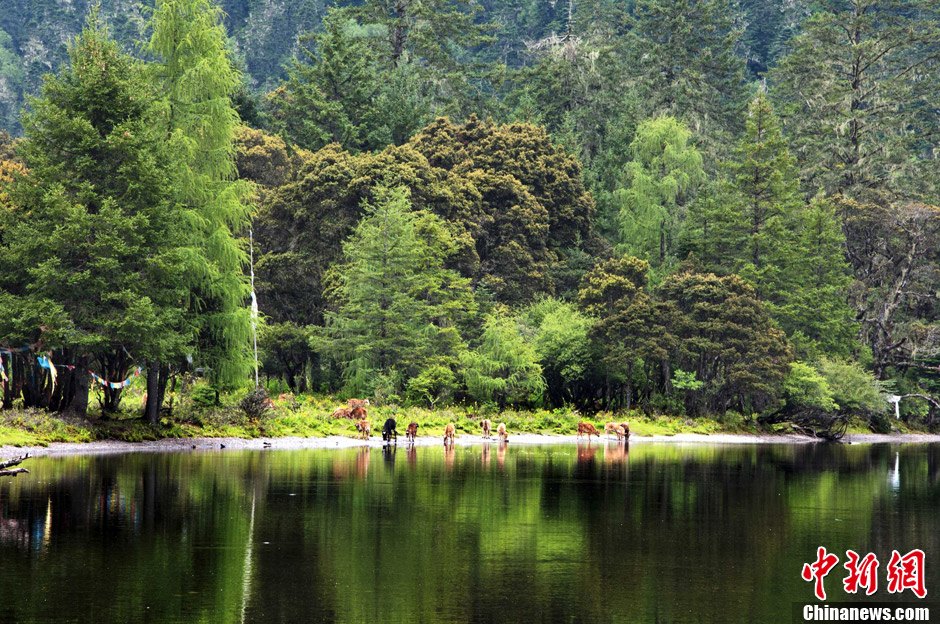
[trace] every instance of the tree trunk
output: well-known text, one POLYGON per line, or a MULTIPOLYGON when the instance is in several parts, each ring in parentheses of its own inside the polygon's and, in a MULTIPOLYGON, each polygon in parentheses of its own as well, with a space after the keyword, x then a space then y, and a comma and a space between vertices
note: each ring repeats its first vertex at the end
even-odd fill
POLYGON ((161 396, 160 389, 160 365, 159 361, 153 360, 147 364, 147 398, 145 410, 145 418, 150 424, 155 425, 159 422, 159 416, 161 396))
POLYGON ((90 387, 90 376, 87 370, 87 358, 79 358, 76 364, 76 368, 72 371, 72 392, 68 403, 64 406, 64 410, 71 414, 82 418, 87 417, 88 402, 90 387))

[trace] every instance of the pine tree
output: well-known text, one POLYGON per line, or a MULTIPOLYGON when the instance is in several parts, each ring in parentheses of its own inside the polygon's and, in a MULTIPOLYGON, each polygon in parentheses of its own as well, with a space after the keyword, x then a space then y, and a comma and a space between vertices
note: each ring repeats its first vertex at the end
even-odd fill
POLYGON ((820 11, 804 23, 804 32, 792 41, 791 50, 772 74, 775 95, 782 101, 786 127, 793 140, 806 191, 813 193, 820 188, 831 194, 843 193, 863 201, 880 188, 907 197, 937 197, 936 155, 940 144, 940 125, 936 113, 936 96, 940 83, 940 56, 937 52, 937 42, 940 38, 940 6, 934 0, 827 0, 820 11))
POLYGON ((725 200, 729 203, 731 222, 727 224, 727 254, 735 256, 731 270, 748 278, 756 287, 758 296, 773 300, 780 292, 780 273, 787 270, 785 257, 793 246, 798 212, 800 206, 799 185, 794 162, 780 129, 780 124, 765 93, 761 91, 751 102, 748 109, 744 135, 738 144, 733 159, 727 163, 727 186, 725 200))
POLYGON ((710 155, 720 154, 724 135, 735 132, 739 126, 740 112, 745 103, 744 78, 745 63, 736 53, 741 35, 738 5, 734 0, 637 0, 634 9, 634 20, 629 47, 630 63, 639 92, 639 99, 647 116, 671 115, 679 119, 703 139, 710 155))
POLYGON ((771 313, 790 337, 800 357, 814 360, 820 353, 847 358, 857 350, 858 325, 848 301, 852 280, 850 267, 845 257, 846 239, 833 203, 820 195, 800 209, 792 236, 796 239, 787 258, 783 258, 779 289, 769 306, 771 313))
POLYGON ((246 303, 249 294, 243 268, 247 260, 244 248, 238 237, 249 224, 249 185, 235 180, 234 137, 238 119, 230 98, 240 85, 240 77, 229 58, 221 11, 211 0, 158 0, 153 14, 150 50, 158 59, 156 75, 166 95, 164 124, 168 142, 176 156, 173 178, 176 199, 185 207, 186 221, 192 233, 191 251, 198 259, 191 274, 193 294, 188 307, 193 320, 200 328, 198 360, 209 370, 213 382, 227 387, 242 382, 247 372, 250 319, 246 303))
POLYGON ((289 79, 267 97, 274 127, 290 141, 309 149, 317 149, 335 141, 350 150, 381 148, 387 144, 380 129, 381 120, 375 106, 380 89, 379 75, 381 70, 379 59, 364 30, 341 10, 331 9, 323 20, 321 31, 301 36, 298 53, 289 70, 289 79))
POLYGON ((520 330, 518 321, 504 310, 499 310, 485 319, 480 343, 477 348, 464 354, 461 361, 469 395, 481 403, 495 403, 499 409, 512 406, 537 404, 541 400, 545 385, 535 346, 525 339, 520 330))

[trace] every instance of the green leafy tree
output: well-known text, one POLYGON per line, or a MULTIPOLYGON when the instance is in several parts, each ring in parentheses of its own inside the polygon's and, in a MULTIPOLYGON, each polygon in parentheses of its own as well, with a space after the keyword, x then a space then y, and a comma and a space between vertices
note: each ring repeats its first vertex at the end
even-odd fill
POLYGON ((597 356, 590 337, 593 320, 579 310, 574 304, 552 298, 547 298, 533 304, 524 310, 520 316, 525 335, 531 336, 543 372, 546 398, 554 407, 568 404, 585 405, 590 396, 597 367, 597 356))
POLYGON ((473 309, 468 281, 443 265, 454 250, 453 239, 440 219, 431 214, 412 210, 405 190, 380 191, 377 202, 365 206, 366 214, 343 247, 344 261, 333 269, 331 279, 334 283, 331 295, 336 310, 327 315, 327 333, 330 354, 343 366, 346 391, 354 393, 370 393, 379 375, 401 380, 394 390, 399 391, 430 364, 455 366, 463 347, 459 326, 473 309))
POLYGON ((694 373, 705 385, 696 400, 697 407, 719 414, 733 408, 749 414, 775 406, 791 359, 791 350, 782 331, 777 328, 749 284, 737 276, 720 277, 710 274, 683 272, 668 277, 657 291, 663 305, 661 316, 666 329, 675 339, 670 357, 671 366, 694 373))
POLYGON ((821 187, 831 194, 842 192, 864 201, 872 190, 887 189, 910 198, 925 193, 936 198, 936 155, 940 134, 935 110, 936 94, 940 81, 940 58, 935 47, 940 34, 940 6, 929 0, 828 0, 804 25, 804 31, 790 43, 790 50, 772 74, 776 95, 783 103, 787 130, 793 140, 805 187, 812 192, 821 187))
POLYGON ((649 263, 629 255, 600 262, 584 276, 579 293, 579 303, 586 313, 598 320, 590 332, 603 364, 603 409, 612 409, 618 406, 630 409, 638 390, 648 395, 657 371, 668 370, 668 350, 673 340, 659 319, 658 307, 646 290, 648 282, 649 263))
POLYGON ((673 117, 661 117, 640 123, 631 146, 632 160, 626 165, 623 188, 615 192, 614 201, 619 204, 620 242, 626 251, 658 265, 664 263, 674 252, 679 225, 684 221, 686 207, 698 187, 705 179, 702 156, 691 143, 691 132, 673 117))
MULTIPOLYGON (((156 93, 147 80, 142 64, 121 53, 93 11, 80 37, 70 47, 70 63, 57 75, 47 79, 41 97, 34 100, 24 122, 27 135, 22 151, 30 176, 18 178, 11 194, 13 222, 3 233, 0 267, 4 306, 15 306, 3 314, 2 343, 42 342, 56 349, 53 362, 77 365, 74 370, 62 370, 57 387, 46 406, 85 413, 89 384, 86 368, 93 367, 108 380, 125 379, 133 365, 156 359, 178 357, 192 344, 193 328, 180 310, 187 295, 185 273, 192 268, 185 253, 186 235, 181 213, 169 193, 170 156, 159 123, 156 93)), ((104 410, 116 410, 122 396, 119 389, 104 388, 104 410)))
POLYGON ((341 10, 331 9, 323 21, 321 31, 301 37, 298 55, 290 68, 287 81, 267 96, 274 127, 290 141, 308 149, 317 149, 335 141, 350 150, 380 148, 387 144, 385 133, 380 132, 381 114, 375 107, 381 84, 379 58, 365 31, 341 10))
MULTIPOLYGON (((166 95, 164 121, 167 140, 175 155, 172 182, 176 200, 184 207, 186 225, 191 233, 190 250, 196 259, 191 273, 193 293, 188 303, 189 315, 199 327, 198 360, 209 372, 214 383, 228 387, 244 382, 249 364, 250 317, 246 303, 249 293, 243 269, 247 260, 244 247, 237 237, 248 227, 250 185, 235 179, 234 138, 239 119, 230 98, 240 85, 240 75, 233 66, 227 49, 221 11, 211 0, 157 0, 152 19, 152 33, 149 50, 157 59, 155 77, 166 95)), ((158 404, 147 406, 151 413, 158 408, 158 404)))
POLYGON ((733 190, 737 220, 731 226, 727 243, 731 253, 739 253, 735 267, 736 271, 746 270, 748 276, 753 275, 760 296, 772 288, 773 276, 767 274, 768 266, 780 261, 781 247, 799 204, 799 182, 796 175, 795 162, 790 154, 780 128, 779 122, 765 93, 761 91, 750 103, 745 124, 745 132, 728 167, 729 182, 733 190))
POLYGON ((479 345, 474 349, 464 353, 461 362, 468 392, 473 399, 481 403, 495 403, 501 410, 507 406, 530 405, 536 404, 541 400, 545 385, 536 349, 522 334, 517 320, 504 311, 498 311, 485 319, 479 345))
POLYGON ((811 365, 804 362, 797 361, 790 363, 790 369, 783 383, 784 395, 790 409, 802 409, 807 408, 816 409, 826 412, 832 412, 840 408, 833 397, 833 393, 826 378, 811 365))
POLYGON ((848 360, 821 358, 818 367, 819 371, 825 380, 832 393, 833 399, 843 411, 852 414, 867 415, 884 413, 889 407, 886 399, 887 389, 884 383, 877 380, 870 372, 865 370, 858 362, 848 360))

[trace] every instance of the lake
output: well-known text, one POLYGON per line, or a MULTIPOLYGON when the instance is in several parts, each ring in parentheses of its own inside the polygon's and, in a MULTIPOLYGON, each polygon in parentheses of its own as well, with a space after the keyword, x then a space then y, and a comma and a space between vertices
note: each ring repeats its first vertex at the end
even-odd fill
POLYGON ((803 563, 813 561, 819 545, 840 556, 840 565, 825 580, 830 600, 849 600, 841 586, 845 550, 876 554, 882 564, 878 600, 897 599, 886 592, 884 573, 892 549, 926 551, 928 592, 940 592, 931 575, 940 539, 940 445, 726 445, 634 444, 627 448, 602 442, 589 445, 514 446, 396 449, 221 451, 36 457, 23 464, 32 474, 0 480, 0 622, 646 622, 667 623, 790 622, 793 603, 814 603, 812 584, 799 578, 803 563))

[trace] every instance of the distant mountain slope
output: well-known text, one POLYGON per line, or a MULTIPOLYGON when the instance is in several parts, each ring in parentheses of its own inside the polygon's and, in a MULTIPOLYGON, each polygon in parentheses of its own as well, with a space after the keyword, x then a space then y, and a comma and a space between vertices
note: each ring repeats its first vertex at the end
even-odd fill
MULTIPOLYGON (((24 101, 24 95, 38 92, 43 74, 53 70, 66 58, 68 41, 80 31, 87 12, 94 0, 1 0, 0 5, 0 128, 16 133, 19 129, 19 111, 24 101)), ((315 27, 321 19, 329 0, 220 0, 227 15, 226 24, 239 58, 256 88, 268 87, 279 79, 283 62, 292 53, 298 34, 315 27)), ((132 49, 144 30, 148 11, 154 0, 101 0, 101 12, 116 38, 132 49)))

